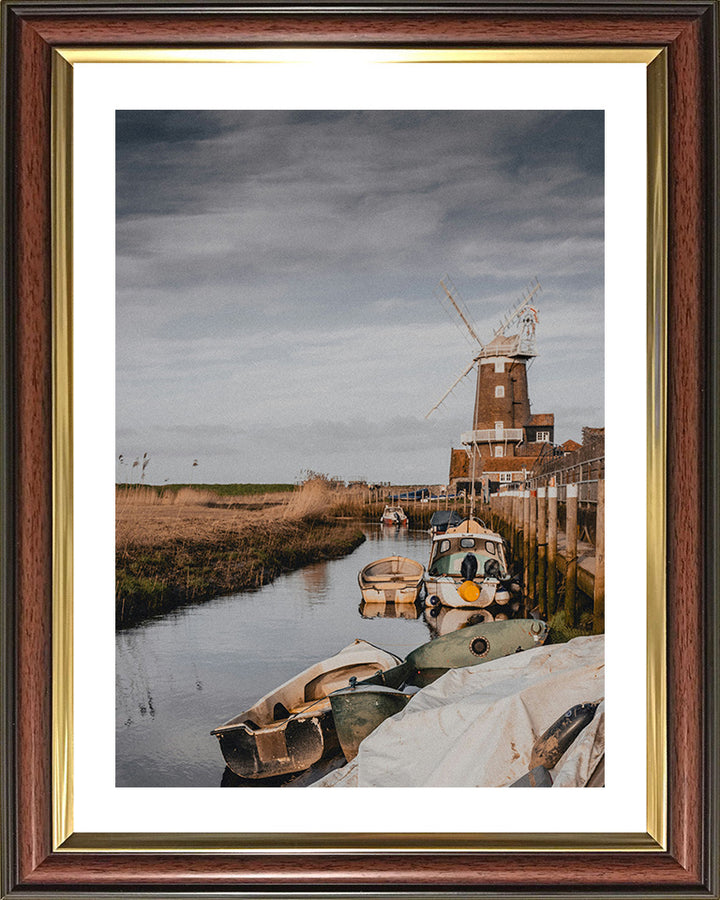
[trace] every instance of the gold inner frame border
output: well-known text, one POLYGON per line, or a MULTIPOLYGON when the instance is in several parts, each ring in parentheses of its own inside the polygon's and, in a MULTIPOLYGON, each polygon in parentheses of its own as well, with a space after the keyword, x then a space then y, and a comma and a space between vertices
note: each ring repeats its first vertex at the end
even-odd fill
POLYGON ((661 851, 667 848, 667 733, 666 584, 664 566, 666 547, 667 266, 668 252, 667 156, 667 60, 664 48, 535 48, 412 50, 330 49, 80 48, 54 48, 52 60, 52 165, 53 393, 52 428, 53 491, 52 744, 53 847, 59 852, 238 853, 302 853, 313 849, 327 853, 539 852, 661 851), (637 63, 647 66, 647 642, 647 831, 643 833, 449 834, 423 833, 215 833, 80 833, 73 830, 73 585, 72 234, 73 65, 81 63, 274 63, 310 61, 319 54, 363 54, 366 60, 381 63, 637 63))

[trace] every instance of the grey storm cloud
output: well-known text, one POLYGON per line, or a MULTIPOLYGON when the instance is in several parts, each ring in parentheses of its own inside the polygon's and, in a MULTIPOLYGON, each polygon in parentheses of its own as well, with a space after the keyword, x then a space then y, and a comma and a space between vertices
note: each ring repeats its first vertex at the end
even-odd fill
POLYGON ((583 424, 602 425, 603 393, 604 114, 596 111, 307 111, 126 111, 117 113, 117 452, 152 452, 152 480, 187 480, 187 459, 203 457, 203 481, 289 481, 303 468, 333 467, 331 474, 387 480, 445 481, 450 447, 471 422, 472 375, 431 419, 423 416, 470 360, 472 352, 436 300, 437 281, 448 271, 464 297, 484 341, 533 275, 540 276, 538 355, 530 371, 530 389, 535 411, 555 411, 557 437, 577 437, 583 424))

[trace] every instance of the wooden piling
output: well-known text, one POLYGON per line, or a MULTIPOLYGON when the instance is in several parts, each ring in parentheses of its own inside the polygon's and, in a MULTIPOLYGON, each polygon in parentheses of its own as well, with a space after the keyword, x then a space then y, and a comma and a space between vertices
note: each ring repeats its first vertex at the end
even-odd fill
POLYGON ((537 547, 538 563, 536 596, 540 614, 543 618, 547 616, 547 584, 546 580, 547 568, 546 562, 547 552, 547 510, 546 487, 539 487, 537 493, 537 547))
POLYGON ((534 607, 537 593, 536 586, 536 562, 537 540, 537 490, 530 490, 529 505, 528 544, 528 588, 527 593, 534 607))
POLYGON ((529 584, 529 531, 530 509, 530 491, 527 489, 523 491, 522 514, 522 548, 523 570, 523 581, 525 588, 525 595, 527 595, 529 584))
POLYGON ((577 577, 577 538, 578 484, 568 484, 566 488, 566 553, 565 553, 567 565, 565 579, 565 609, 567 625, 573 627, 576 623, 576 599, 577 577))
POLYGON ((605 498, 604 479, 598 479, 597 486, 596 524, 594 594, 593 601, 593 634, 599 634, 604 632, 604 593, 605 589, 604 568, 605 542, 604 538, 605 526, 605 498))
POLYGON ((557 514, 558 510, 557 499, 557 487, 553 485, 548 487, 548 519, 547 548, 547 598, 548 618, 555 613, 557 606, 557 570, 556 566, 557 546, 557 514))

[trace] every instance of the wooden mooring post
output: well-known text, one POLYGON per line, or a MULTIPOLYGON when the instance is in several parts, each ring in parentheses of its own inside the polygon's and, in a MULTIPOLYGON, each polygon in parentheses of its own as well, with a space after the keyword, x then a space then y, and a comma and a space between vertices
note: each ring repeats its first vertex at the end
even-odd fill
POLYGON ((577 545, 578 541, 577 526, 578 500, 578 484, 567 484, 566 489, 566 525, 565 529, 566 541, 565 605, 566 623, 570 626, 576 624, 577 557, 577 545))
POLYGON ((529 490, 528 558, 528 588, 527 595, 535 601, 537 597, 536 578, 537 530, 537 490, 529 490))
POLYGON ((547 536, 547 510, 546 487, 539 487, 537 491, 537 555, 538 561, 536 598, 541 616, 547 616, 547 568, 546 564, 547 548, 546 544, 547 536))
POLYGON ((517 561, 520 554, 520 538, 522 527, 522 502, 520 494, 522 492, 515 491, 512 501, 511 516, 510 524, 511 528, 511 537, 510 541, 511 549, 511 554, 514 561, 517 561))
POLYGON ((530 512, 530 490, 523 490, 522 517, 522 549, 523 571, 523 582, 525 586, 525 595, 528 596, 529 574, 529 554, 530 536, 529 532, 530 512))
POLYGON ((604 568, 604 555, 605 551, 604 544, 605 519, 604 512, 605 500, 604 479, 598 479, 597 490, 595 558, 594 589, 593 606, 593 634, 599 634, 604 632, 604 593, 605 589, 604 568))
POLYGON ((557 546, 557 515, 558 511, 557 494, 557 488, 554 484, 548 487, 548 521, 547 544, 547 608, 548 616, 552 616, 555 612, 557 607, 557 570, 556 566, 557 546))

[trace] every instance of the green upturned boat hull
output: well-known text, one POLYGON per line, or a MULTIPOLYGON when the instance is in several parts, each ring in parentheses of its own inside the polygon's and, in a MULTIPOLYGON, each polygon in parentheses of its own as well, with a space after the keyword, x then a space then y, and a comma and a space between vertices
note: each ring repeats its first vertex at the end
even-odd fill
POLYGON ((337 737, 346 760, 350 762, 357 754, 360 742, 386 719, 396 714, 409 702, 411 694, 383 685, 370 685, 364 684, 341 690, 332 694, 330 698, 337 737))
POLYGON ((518 619, 479 623, 439 637, 424 644, 412 651, 401 664, 365 679, 361 683, 379 684, 397 688, 404 684, 425 687, 450 669, 475 665, 493 660, 542 645, 546 641, 548 628, 544 621, 532 619, 518 619))
POLYGON ((413 650, 401 664, 329 694, 338 739, 347 760, 354 758, 361 742, 387 718, 399 712, 409 701, 411 695, 399 689, 410 686, 425 687, 451 669, 473 666, 542 645, 547 637, 547 624, 539 619, 497 621, 473 625, 435 639, 413 650))

